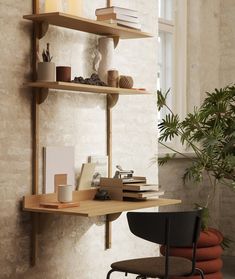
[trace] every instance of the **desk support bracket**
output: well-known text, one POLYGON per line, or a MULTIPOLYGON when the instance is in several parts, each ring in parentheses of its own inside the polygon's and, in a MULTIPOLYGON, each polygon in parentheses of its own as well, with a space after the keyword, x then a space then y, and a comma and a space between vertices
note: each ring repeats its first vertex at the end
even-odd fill
POLYGON ((106 215, 105 226, 105 248, 106 250, 111 248, 112 232, 112 221, 116 220, 121 214, 121 211, 120 213, 110 214, 106 215))

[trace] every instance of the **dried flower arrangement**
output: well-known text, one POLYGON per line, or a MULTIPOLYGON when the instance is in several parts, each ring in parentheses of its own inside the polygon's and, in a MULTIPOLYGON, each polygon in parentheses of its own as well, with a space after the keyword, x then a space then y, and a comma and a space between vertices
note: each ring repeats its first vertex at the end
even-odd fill
POLYGON ((53 57, 52 55, 51 57, 50 50, 50 45, 51 44, 47 43, 47 47, 45 51, 45 49, 43 49, 42 56, 43 62, 51 62, 51 61, 53 57))

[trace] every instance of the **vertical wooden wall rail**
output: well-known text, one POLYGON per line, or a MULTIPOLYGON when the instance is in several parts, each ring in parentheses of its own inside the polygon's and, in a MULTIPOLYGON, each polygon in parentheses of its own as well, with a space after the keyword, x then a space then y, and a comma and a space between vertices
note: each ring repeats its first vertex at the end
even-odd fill
POLYGON ((108 164, 108 177, 111 178, 112 176, 112 108, 109 107, 109 104, 107 104, 107 146, 108 164))
POLYGON ((107 7, 111 7, 112 5, 112 0, 107 0, 107 7))
MULTIPOLYGON (((33 89, 32 110, 32 127, 33 131, 32 142, 32 148, 33 152, 32 161, 32 194, 38 194, 38 177, 39 177, 38 173, 39 139, 39 129, 38 125, 39 121, 39 92, 37 89, 33 89)), ((36 265, 38 246, 38 238, 39 214, 37 213, 31 213, 32 222, 31 243, 31 264, 32 266, 36 265)), ((38 25, 34 22, 33 29, 33 37, 32 41, 33 53, 33 59, 32 64, 33 72, 33 81, 37 80, 37 53, 39 50, 39 41, 37 37, 37 31, 38 25)), ((39 13, 39 0, 32 0, 33 13, 35 14, 39 13)))
MULTIPOLYGON (((108 164, 108 177, 111 178, 112 176, 112 109, 110 106, 108 98, 109 98, 107 94, 107 146, 108 164)), ((106 215, 105 232, 105 249, 110 249, 111 247, 111 237, 112 239, 111 231, 112 225, 108 215, 106 215)))

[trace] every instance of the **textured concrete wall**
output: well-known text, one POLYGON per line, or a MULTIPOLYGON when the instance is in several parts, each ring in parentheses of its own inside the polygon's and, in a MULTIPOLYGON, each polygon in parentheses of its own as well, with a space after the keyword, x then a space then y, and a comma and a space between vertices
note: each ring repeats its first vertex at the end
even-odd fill
MULTIPOLYGON (((212 90, 217 87, 221 87, 234 82, 234 61, 235 57, 234 52, 235 34, 233 20, 235 5, 234 0, 228 0, 222 1, 214 0, 188 1, 188 80, 188 110, 190 111, 195 105, 199 105, 204 97, 204 92, 212 90)), ((184 169, 188 167, 189 161, 184 159, 175 159, 169 164, 159 168, 159 182, 166 191, 166 197, 176 197, 182 199, 182 207, 187 209, 192 208, 195 202, 203 203, 208 192, 208 184, 206 180, 200 188, 195 185, 189 186, 183 186, 181 178, 184 172, 184 169), (167 175, 170 172, 172 176, 167 175)), ((235 194, 229 188, 219 187, 211 209, 211 217, 212 215, 211 225, 221 229, 224 235, 234 239, 235 231, 234 215, 235 203, 235 194)), ((224 252, 234 256, 235 247, 233 243, 230 248, 224 252)), ((171 207, 176 209, 176 206, 171 207)))
MULTIPOLYGON (((219 16, 220 8, 220 0, 206 0, 208 1, 201 0, 199 1, 188 1, 188 30, 187 37, 188 41, 187 50, 188 55, 187 60, 187 91, 188 97, 187 99, 188 111, 192 110, 194 106, 198 106, 203 98, 205 92, 219 86, 219 75, 220 55, 219 34, 220 20, 219 16)), ((187 208, 192 207, 195 202, 204 203, 205 201, 205 195, 202 190, 195 185, 190 187, 183 186, 182 177, 184 170, 188 165, 190 161, 183 159, 175 159, 175 160, 159 169, 159 179, 160 183, 164 189, 167 189, 166 194, 167 196, 180 198, 183 202, 183 207, 187 208), (172 176, 166 175, 166 174, 171 172, 172 176)), ((216 216, 218 217, 218 212, 216 212, 216 216)))
MULTIPOLYGON (((221 2, 221 11, 220 46, 221 57, 220 58, 220 82, 221 86, 225 86, 229 84, 233 84, 235 79, 234 80, 235 72, 235 53, 234 49, 235 39, 235 33, 233 20, 234 16, 235 8, 235 2, 231 0, 225 0, 221 2)), ((226 236, 230 236, 234 241, 235 237, 235 193, 228 188, 223 186, 220 199, 220 227, 226 236)), ((233 243, 230 248, 225 252, 230 255, 235 255, 235 243, 233 243)))
MULTIPOLYGON (((1 121, 0 142, 1 146, 0 159, 0 275, 1 279, 13 278, 36 279, 47 278, 70 279, 81 278, 85 279, 94 278, 104 278, 111 262, 124 257, 131 257, 145 255, 155 255, 157 251, 154 245, 139 241, 129 233, 124 213, 113 225, 113 249, 104 251, 104 223, 102 218, 86 218, 66 216, 41 216, 39 243, 39 254, 37 266, 33 268, 29 267, 30 247, 30 215, 21 211, 20 202, 23 196, 31 193, 31 158, 32 154, 31 143, 31 90, 22 87, 22 83, 30 79, 31 45, 31 23, 23 20, 21 15, 32 13, 31 1, 0 1, 0 21, 1 25, 0 42, 1 46, 0 59, 0 88, 1 98, 0 117, 1 121)), ((106 154, 106 102, 105 97, 86 94, 80 94, 76 95, 69 92, 60 93, 53 91, 40 108, 40 150, 47 145, 75 145, 76 172, 79 172, 81 163, 86 162, 89 155, 94 154, 106 154)), ((134 168, 137 174, 147 175, 152 182, 157 181, 157 166, 149 167, 151 158, 156 154, 156 109, 154 96, 123 97, 119 101, 113 112, 113 166, 120 164, 125 168, 134 168)), ((60 28, 50 27, 49 31, 41 43, 42 48, 49 41, 56 65, 71 65, 73 69, 72 75, 89 76, 92 72, 93 53, 98 37, 60 28)), ((121 41, 116 51, 117 66, 120 73, 133 75, 135 80, 135 86, 155 89, 157 61, 156 56, 156 39, 121 41)), ((137 9, 143 12, 145 20, 143 28, 151 32, 155 32, 157 27, 156 20, 157 12, 156 1, 152 0, 148 1, 148 5, 142 0, 129 1, 114 1, 115 4, 137 9)), ((85 1, 85 15, 93 19, 95 8, 104 6, 106 1, 85 1)), ((43 166, 40 162, 40 174, 43 166)))

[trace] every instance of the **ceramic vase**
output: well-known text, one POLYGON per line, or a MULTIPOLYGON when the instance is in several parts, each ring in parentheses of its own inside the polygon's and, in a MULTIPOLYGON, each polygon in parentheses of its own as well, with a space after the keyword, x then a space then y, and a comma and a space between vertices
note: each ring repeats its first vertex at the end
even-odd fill
POLYGON ((98 74, 100 78, 103 82, 107 83, 107 71, 113 69, 114 59, 114 42, 113 38, 109 38, 103 37, 101 38, 99 38, 98 45, 98 50, 100 54, 100 59, 98 69, 98 74))
POLYGON ((55 80, 55 63, 51 62, 39 62, 38 65, 37 79, 38 81, 49 82, 54 82, 55 80))

